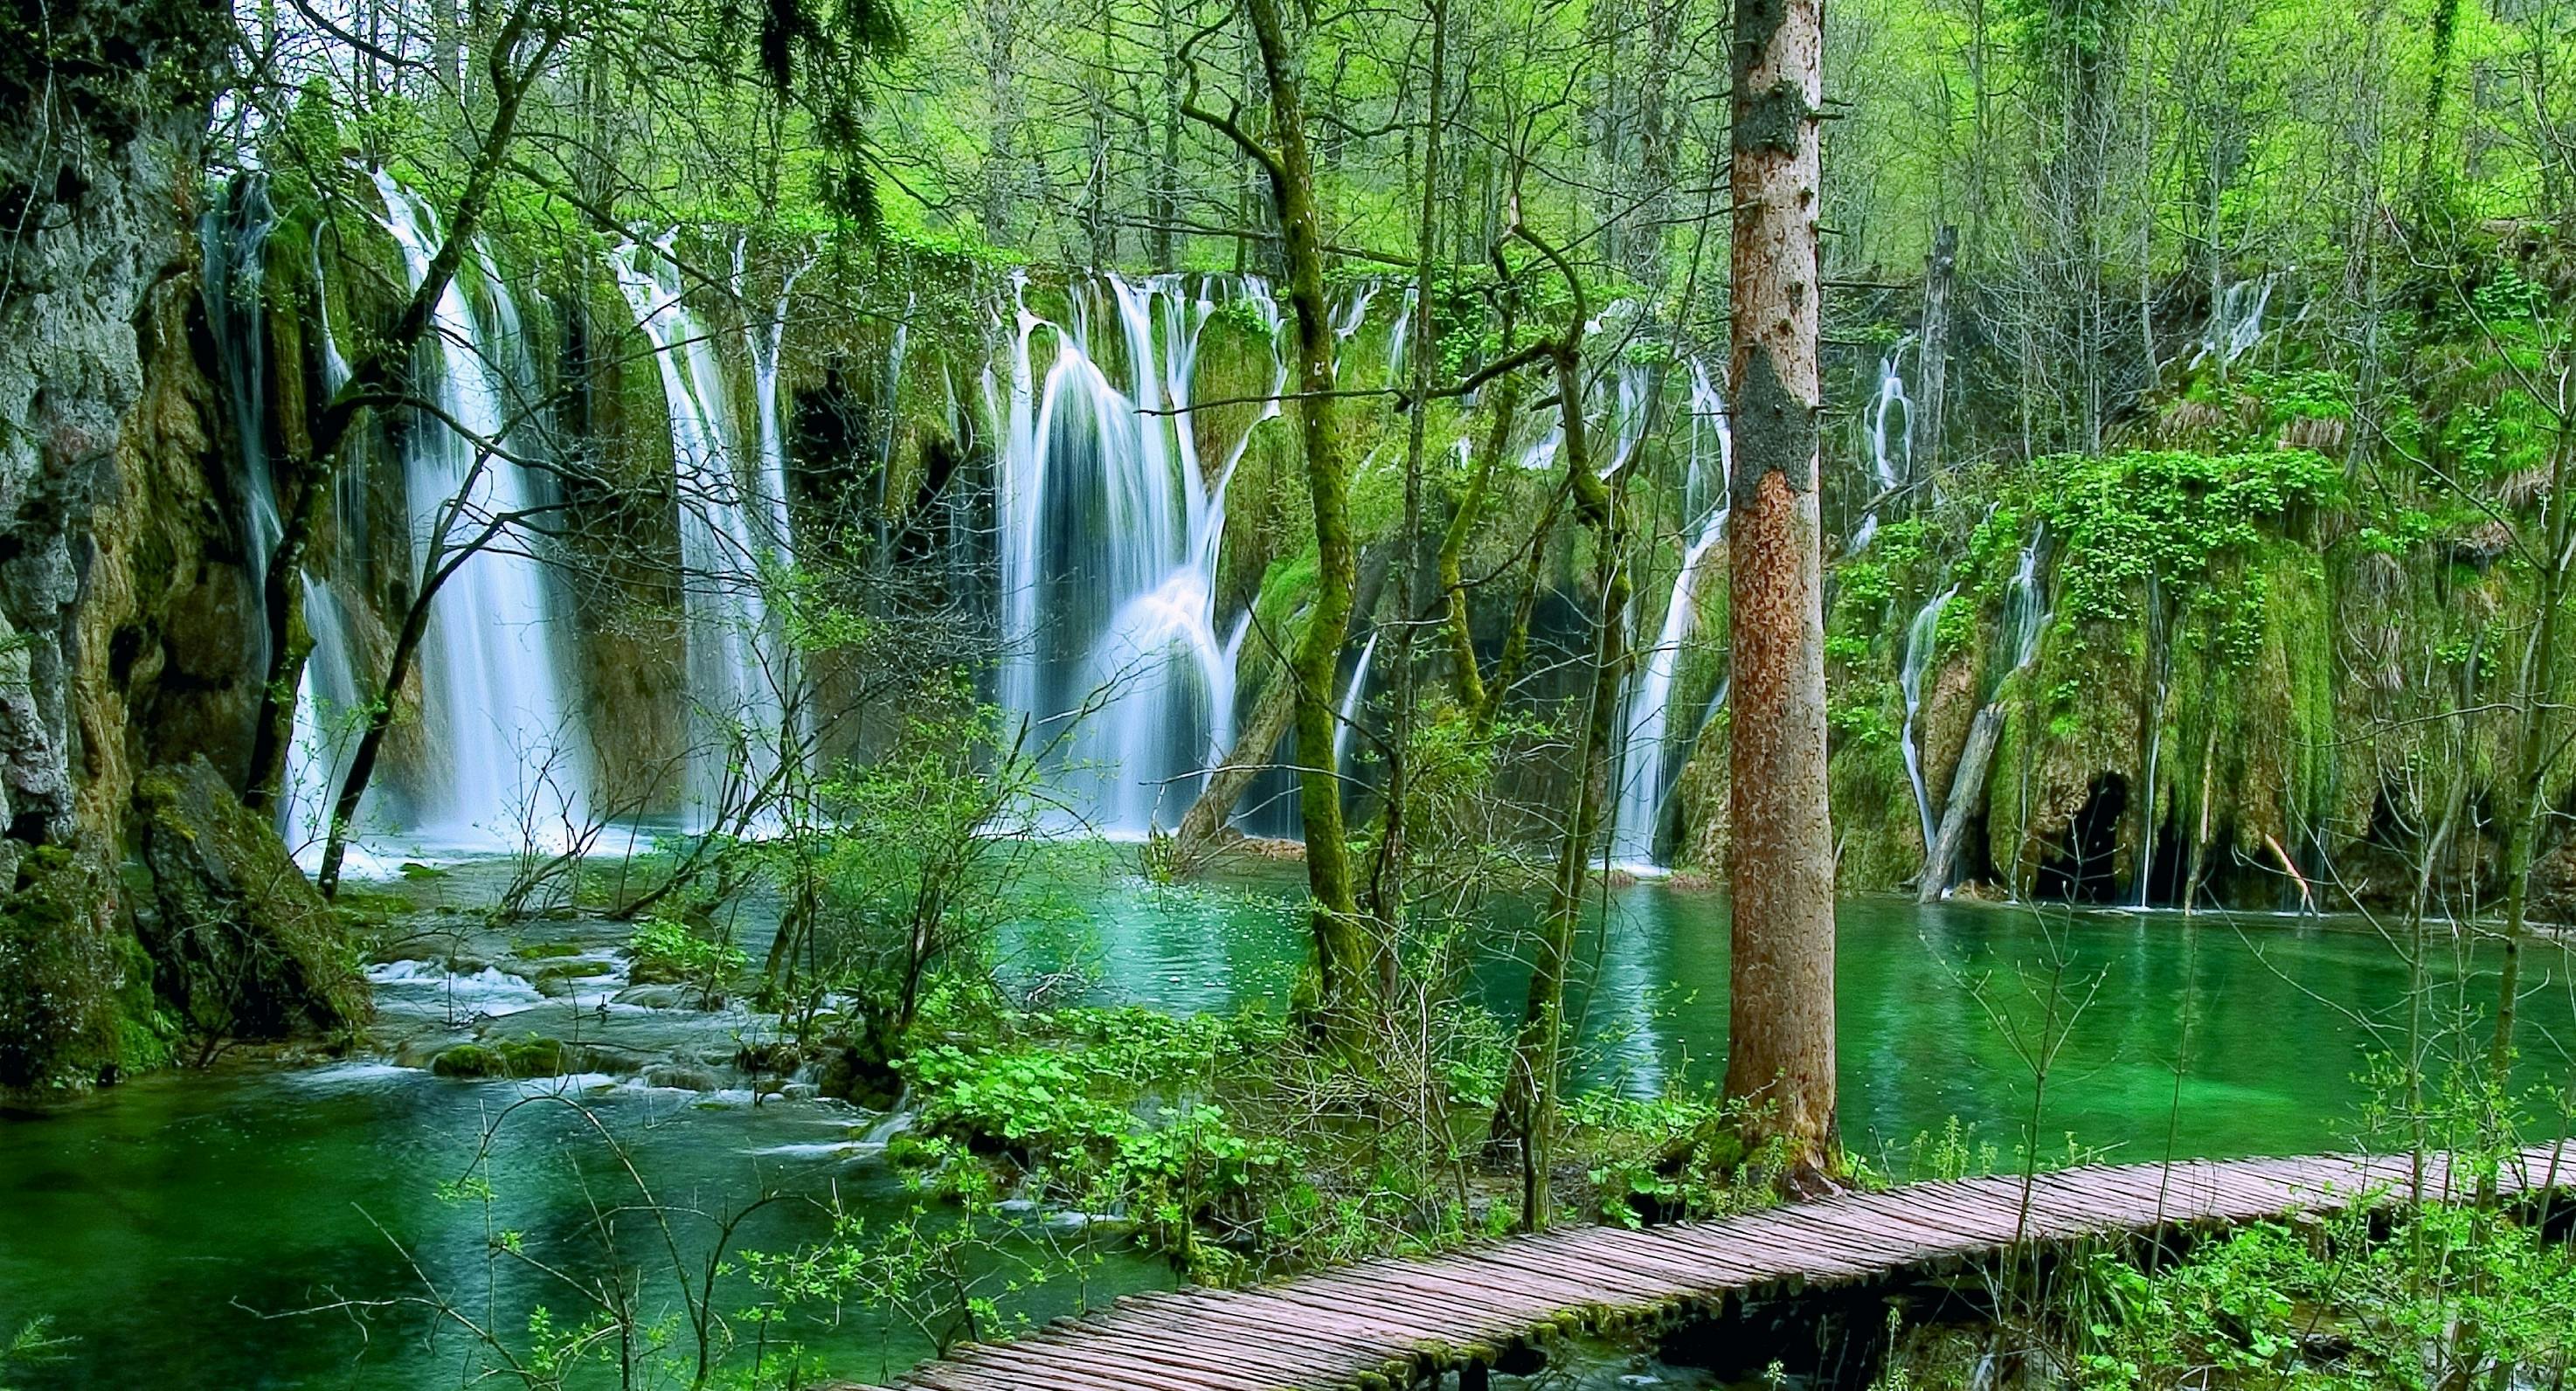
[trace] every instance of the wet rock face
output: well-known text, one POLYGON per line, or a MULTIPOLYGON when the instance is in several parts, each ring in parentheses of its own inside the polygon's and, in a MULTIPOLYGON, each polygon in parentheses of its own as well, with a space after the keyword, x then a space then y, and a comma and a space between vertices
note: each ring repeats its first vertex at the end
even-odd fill
POLYGON ((71 844, 103 829, 75 824, 80 744, 72 691, 79 644, 76 620, 94 554, 89 538, 93 508, 114 475, 124 422, 146 388, 138 332, 151 290, 179 261, 185 200, 194 184, 226 12, 201 0, 70 0, 45 7, 45 42, 31 40, 25 10, 0 49, 0 270, 0 625, 0 770, 1 828, 18 846, 71 844))
POLYGON ((368 1016, 368 994, 339 918, 295 865, 271 828, 243 807, 211 764, 202 758, 153 770, 138 780, 135 798, 137 849, 151 884, 131 905, 138 937, 153 960, 154 993, 195 1032, 218 1036, 270 1039, 335 1032, 368 1016))

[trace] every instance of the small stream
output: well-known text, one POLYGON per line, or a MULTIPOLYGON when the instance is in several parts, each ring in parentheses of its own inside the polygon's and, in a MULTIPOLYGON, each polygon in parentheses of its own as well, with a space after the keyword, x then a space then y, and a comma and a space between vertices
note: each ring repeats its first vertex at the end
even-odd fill
MULTIPOLYGON (((11 1386, 422 1388, 458 1384, 470 1341, 415 1300, 431 1282, 520 1341, 534 1306, 577 1321, 571 1291, 489 1250, 489 1232, 605 1269, 593 1207, 634 1197, 604 1131, 664 1204, 726 1210, 765 1192, 839 1199, 874 1222, 896 1221, 909 1203, 880 1154, 894 1119, 814 1096, 809 1086, 745 1075, 731 1059, 770 1025, 738 1009, 696 1010, 673 988, 627 984, 615 929, 578 920, 533 923, 502 939, 438 901, 471 902, 478 883, 470 866, 409 886, 420 934, 373 967, 381 1017, 362 1056, 304 1066, 245 1059, 145 1079, 57 1109, 0 1118, 0 1337, 40 1315, 66 1343, 61 1361, 7 1370, 11 1386), (541 1033, 581 1050, 584 1072, 543 1082, 442 1079, 425 1062, 481 1025, 493 1041, 541 1033), (490 1203, 441 1189, 468 1175, 484 1133, 492 1132, 490 1203)), ((2064 1026, 2035 1129, 2051 1159, 2073 1142, 2122 1160, 2313 1151, 2351 1144, 2374 1028, 2398 1042, 2406 975, 2388 945, 2355 925, 2282 918, 2049 912, 1866 899, 1840 909, 1842 1128, 1849 1147, 1901 1173, 1910 1140, 1956 1117, 2010 1153, 2033 1113, 2030 1067, 2054 999, 2064 1026)), ((1086 858, 1069 858, 1055 878, 1079 906, 1085 998, 1200 1011, 1285 999, 1300 957, 1302 876, 1291 865, 1217 883, 1159 889, 1086 858)), ((1645 881, 1611 894, 1608 933, 1589 934, 1579 1070, 1587 1084, 1639 1091, 1716 1081, 1723 1068, 1727 918, 1722 896, 1645 881)), ((788 1331, 835 1376, 878 1379, 922 1355, 917 1337, 862 1309, 788 1331)), ((2570 1073, 2570 977, 2561 947, 2529 956, 2525 1057, 2534 1079, 2570 1073)), ((1057 1226, 1044 1239, 1097 1246, 1091 1295, 1168 1284, 1165 1265, 1119 1249, 1118 1236, 1057 1226)), ((632 1211, 609 1222, 651 1308, 677 1307, 662 1236, 632 1211)), ((765 1208, 736 1234, 735 1247, 779 1252, 825 1234, 820 1207, 790 1200, 765 1208)), ((1060 930, 1029 926, 1005 935, 1006 971, 1025 983, 1061 963, 1060 930)), ((1500 951, 1476 969, 1476 989, 1497 1010, 1520 999, 1521 970, 1500 951)), ((1075 1308, 1083 1291, 1053 1286, 1012 1300, 1040 1320, 1075 1308)), ((711 1227, 682 1218, 674 1238, 686 1261, 703 1260, 711 1227)), ((752 910, 737 932, 756 957, 770 929, 752 910)), ((2488 986, 2473 970, 2444 987, 2483 1002, 2488 986)), ((1641 1374, 1613 1359, 1586 1386, 1641 1374)))

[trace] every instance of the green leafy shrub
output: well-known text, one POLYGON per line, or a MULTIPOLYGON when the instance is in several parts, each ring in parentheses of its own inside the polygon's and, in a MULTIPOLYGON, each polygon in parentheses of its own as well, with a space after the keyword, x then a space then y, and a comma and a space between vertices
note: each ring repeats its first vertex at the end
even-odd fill
POLYGON ((640 925, 630 943, 630 978, 639 983, 665 982, 684 985, 696 992, 701 1009, 719 1005, 735 979, 749 964, 748 955, 732 943, 672 918, 653 918, 640 925))

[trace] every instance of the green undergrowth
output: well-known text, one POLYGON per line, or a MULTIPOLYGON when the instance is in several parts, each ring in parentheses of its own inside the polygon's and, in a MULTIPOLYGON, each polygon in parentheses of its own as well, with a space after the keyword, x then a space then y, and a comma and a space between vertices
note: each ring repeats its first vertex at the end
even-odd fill
MULTIPOLYGON (((1422 1253, 1520 1226, 1518 1170, 1486 1153, 1507 1049, 1498 1028, 1471 1029, 1420 1059, 1396 1044, 1366 1059, 1334 1059, 1309 1048, 1280 1015, 1256 1009, 1232 1015, 1175 1016, 1135 1007, 967 1015, 945 998, 900 1063, 918 1119, 887 1156, 920 1189, 967 1203, 997 1187, 1122 1231, 1199 1283, 1232 1284, 1370 1256, 1422 1253)), ((1641 1223, 1752 1206, 1762 1190, 1713 1094, 1641 1099, 1589 1093, 1568 1099, 1559 1151, 1559 1221, 1641 1223)))
POLYGON ((1902 1336, 1879 1386, 1914 1389, 2052 1384, 2144 1391, 2180 1388, 2352 1389, 2563 1386, 2576 1345, 2576 1250, 2538 1225, 2477 1207, 2402 1204, 2394 1208, 2254 1224, 2182 1251, 2132 1244, 2072 1252, 2061 1262, 1996 1277, 2003 1312, 1994 1327, 1969 1333, 1953 1325, 1917 1328, 1902 1336))

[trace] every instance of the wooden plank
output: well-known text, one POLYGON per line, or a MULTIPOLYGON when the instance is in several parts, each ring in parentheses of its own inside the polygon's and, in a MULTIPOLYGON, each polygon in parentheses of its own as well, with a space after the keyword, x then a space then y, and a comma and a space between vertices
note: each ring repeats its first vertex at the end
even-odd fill
MULTIPOLYGON (((1261 1391, 1296 1384, 1346 1386, 1360 1374, 1408 1362, 1427 1344, 1454 1348, 1526 1335, 1565 1312, 1607 1308, 1636 1315, 1783 1279, 1834 1280, 1893 1272, 1947 1257, 1984 1255, 2023 1240, 2048 1241, 2170 1224, 2233 1223, 2379 1201, 2375 1190, 2407 1190, 2413 1177, 2407 1156, 2298 1158, 2122 1164, 2023 1177, 2004 1175, 1861 1193, 1690 1225, 1633 1230, 1590 1228, 1472 1246, 1415 1262, 1383 1258, 1245 1292, 1189 1290, 1120 1298, 1108 1312, 1059 1322, 1017 1344, 966 1349, 954 1360, 917 1367, 895 1383, 915 1391, 1261 1391)), ((2552 1143, 2512 1156, 2498 1182, 2507 1192, 2576 1182, 2576 1152, 2552 1143)), ((2424 1175, 2431 1194, 2457 1196, 2446 1156, 2431 1156, 2424 1175)))

